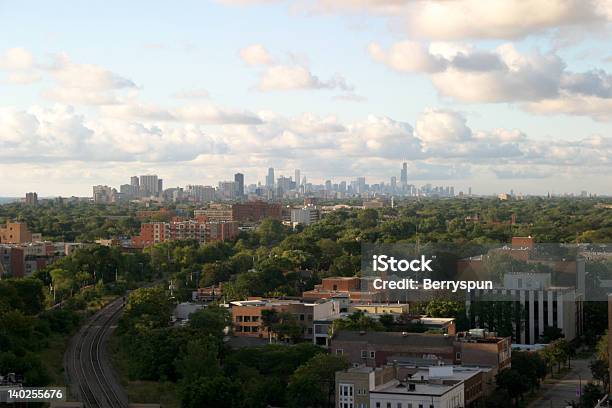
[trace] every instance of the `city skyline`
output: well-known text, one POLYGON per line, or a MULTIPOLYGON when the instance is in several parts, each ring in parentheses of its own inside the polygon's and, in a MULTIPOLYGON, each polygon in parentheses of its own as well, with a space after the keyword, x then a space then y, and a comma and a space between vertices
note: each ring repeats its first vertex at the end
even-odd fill
POLYGON ((612 47, 607 40, 612 13, 608 3, 589 1, 546 2, 542 0, 477 2, 470 0, 447 2, 435 0, 366 2, 353 0, 261 1, 186 2, 183 7, 139 2, 91 2, 60 7, 29 1, 0 7, 0 18, 7 32, 15 33, 0 39, 0 173, 13 176, 0 179, 0 196, 20 196, 27 191, 37 191, 41 196, 85 194, 93 184, 119 185, 125 174, 164 174, 165 184, 213 184, 239 171, 263 181, 269 166, 288 177, 299 167, 314 182, 363 176, 376 182, 397 174, 397 162, 407 161, 409 178, 419 183, 448 184, 489 194, 513 189, 527 194, 566 193, 586 190, 601 195, 612 194, 612 66, 612 47), (476 28, 461 16, 468 13, 480 22, 476 28))

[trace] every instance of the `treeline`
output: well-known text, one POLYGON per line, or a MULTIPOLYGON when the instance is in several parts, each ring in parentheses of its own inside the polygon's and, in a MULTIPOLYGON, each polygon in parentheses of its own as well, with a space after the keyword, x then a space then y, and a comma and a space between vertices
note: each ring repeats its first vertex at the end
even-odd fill
POLYGON ((48 363, 42 355, 50 346, 54 340, 74 331, 79 322, 79 315, 72 309, 45 310, 45 296, 42 282, 35 278, 11 279, 0 280, 0 375, 15 373, 23 377, 24 386, 44 386, 49 384, 53 378, 47 367, 48 363))

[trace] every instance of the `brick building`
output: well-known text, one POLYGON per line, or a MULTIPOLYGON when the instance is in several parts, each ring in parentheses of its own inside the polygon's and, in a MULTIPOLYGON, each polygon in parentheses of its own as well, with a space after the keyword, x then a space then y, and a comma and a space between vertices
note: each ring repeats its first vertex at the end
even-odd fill
POLYGON ((171 222, 162 222, 142 223, 140 235, 132 237, 132 245, 138 248, 142 248, 166 241, 183 240, 195 240, 201 243, 230 240, 235 238, 239 232, 237 222, 208 222, 197 220, 175 220, 171 222))
POLYGON ((232 218, 234 221, 238 221, 242 223, 259 222, 266 218, 271 218, 277 220, 282 220, 282 207, 280 203, 269 203, 261 201, 252 201, 244 203, 237 203, 232 205, 232 218))
POLYGON ((329 347, 332 353, 343 355, 353 364, 364 364, 368 366, 375 367, 401 360, 410 361, 416 364, 426 362, 432 363, 485 366, 490 367, 496 372, 510 365, 511 353, 511 341, 509 337, 498 337, 480 330, 476 330, 466 333, 462 332, 455 335, 417 333, 341 331, 333 334, 329 347))

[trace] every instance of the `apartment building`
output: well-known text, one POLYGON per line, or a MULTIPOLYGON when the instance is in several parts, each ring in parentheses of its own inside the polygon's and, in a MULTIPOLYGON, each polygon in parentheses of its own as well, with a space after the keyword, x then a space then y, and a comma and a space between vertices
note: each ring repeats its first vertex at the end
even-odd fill
POLYGON ((201 243, 230 240, 235 238, 239 232, 237 222, 205 222, 197 220, 177 220, 170 222, 162 222, 142 223, 140 235, 132 237, 132 246, 138 248, 144 248, 161 242, 179 240, 195 240, 201 243))
POLYGON ((201 218, 207 221, 214 222, 223 222, 234 221, 233 217, 232 206, 227 204, 217 203, 211 203, 207 208, 194 210, 194 218, 198 219, 201 218))
POLYGON ((309 303, 296 300, 272 299, 252 299, 243 301, 234 301, 230 303, 232 319, 232 329, 235 336, 266 338, 274 337, 274 334, 265 325, 262 316, 264 310, 273 310, 279 313, 288 313, 292 315, 297 323, 302 327, 302 335, 303 339, 315 342, 314 327, 315 322, 328 319, 338 318, 340 315, 340 303, 335 300, 314 302, 309 303))
POLYGON ((250 223, 259 222, 266 218, 272 218, 280 221, 282 218, 282 207, 280 203, 269 203, 261 201, 250 201, 245 203, 237 203, 232 205, 232 220, 244 223, 250 223))
POLYGON ((22 244, 31 242, 35 241, 39 241, 42 239, 41 234, 35 233, 31 233, 26 223, 20 222, 7 222, 4 226, 0 226, 0 243, 7 244, 22 244))

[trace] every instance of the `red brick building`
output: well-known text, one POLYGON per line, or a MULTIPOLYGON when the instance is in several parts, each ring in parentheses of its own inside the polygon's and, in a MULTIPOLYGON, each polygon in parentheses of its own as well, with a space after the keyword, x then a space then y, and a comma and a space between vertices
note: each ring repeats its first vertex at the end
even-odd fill
POLYGON ((266 218, 270 218, 281 221, 282 217, 282 207, 280 203, 269 203, 261 201, 252 201, 250 202, 232 204, 232 218, 234 221, 245 222, 259 222, 266 218))
POLYGON ((138 248, 142 248, 166 241, 183 240, 195 240, 201 243, 230 240, 235 238, 239 234, 238 223, 234 222, 205 222, 197 220, 176 220, 168 223, 164 222, 142 223, 140 235, 132 237, 132 245, 138 248))

